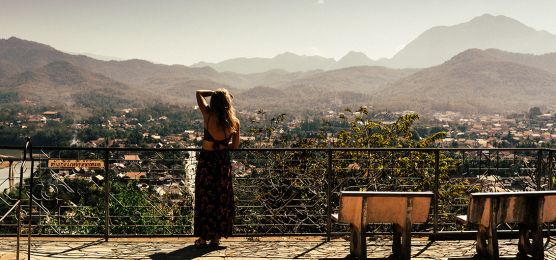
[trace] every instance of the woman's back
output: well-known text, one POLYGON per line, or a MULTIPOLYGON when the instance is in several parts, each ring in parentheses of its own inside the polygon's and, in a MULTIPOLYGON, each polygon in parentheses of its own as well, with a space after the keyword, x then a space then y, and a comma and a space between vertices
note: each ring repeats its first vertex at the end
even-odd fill
MULTIPOLYGON (((226 127, 222 124, 219 121, 216 114, 209 112, 208 117, 204 119, 204 127, 213 139, 218 141, 225 140, 230 138, 234 132, 233 129, 226 127)), ((235 126, 235 121, 234 124, 235 126)))

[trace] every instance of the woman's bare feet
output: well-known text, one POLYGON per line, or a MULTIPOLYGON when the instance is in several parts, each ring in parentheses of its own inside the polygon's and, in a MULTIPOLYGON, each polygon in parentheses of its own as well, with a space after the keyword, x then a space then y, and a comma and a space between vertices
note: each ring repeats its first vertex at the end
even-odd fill
POLYGON ((205 239, 199 238, 195 240, 194 244, 195 246, 200 248, 202 247, 206 247, 207 245, 207 241, 205 239))
POLYGON ((219 246, 220 242, 220 238, 221 237, 217 236, 211 240, 210 245, 210 246, 217 247, 219 246))

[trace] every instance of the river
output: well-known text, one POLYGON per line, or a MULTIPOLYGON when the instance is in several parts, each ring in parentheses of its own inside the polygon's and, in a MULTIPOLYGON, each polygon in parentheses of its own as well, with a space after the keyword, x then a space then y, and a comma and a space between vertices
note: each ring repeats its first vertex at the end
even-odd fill
MULTIPOLYGON (((9 188, 9 167, 5 167, 0 169, 0 192, 4 192, 5 189, 9 188)), ((14 161, 12 167, 13 171, 13 175, 15 179, 14 181, 14 185, 17 186, 19 182, 21 165, 19 161, 14 161)), ((30 167, 31 163, 29 162, 25 162, 24 167, 24 172, 23 177, 27 179, 30 175, 30 167)))

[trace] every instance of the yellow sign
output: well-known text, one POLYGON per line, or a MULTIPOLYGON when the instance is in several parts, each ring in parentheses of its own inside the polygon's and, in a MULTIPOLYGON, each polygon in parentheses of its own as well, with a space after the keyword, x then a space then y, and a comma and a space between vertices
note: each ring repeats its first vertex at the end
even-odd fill
POLYGON ((73 168, 77 167, 84 168, 104 168, 104 162, 101 160, 49 160, 48 163, 48 167, 51 168, 65 169, 66 168, 73 168))

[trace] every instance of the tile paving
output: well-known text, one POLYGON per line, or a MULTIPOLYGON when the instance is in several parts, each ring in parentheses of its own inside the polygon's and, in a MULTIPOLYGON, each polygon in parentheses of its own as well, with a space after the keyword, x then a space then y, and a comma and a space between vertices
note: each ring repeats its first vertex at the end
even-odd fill
MULTIPOLYGON (((33 238, 31 245, 31 259, 80 259, 84 260, 95 259, 239 259, 345 259, 349 258, 349 242, 342 238, 335 238, 328 242, 323 238, 319 237, 270 237, 256 238, 234 237, 222 241, 221 247, 215 249, 211 248, 199 249, 193 245, 194 238, 111 238, 109 242, 93 238, 69 238, 33 238)), ((412 241, 412 259, 471 259, 476 251, 474 241, 467 240, 455 241, 429 241, 425 238, 414 237, 412 241)), ((369 259, 386 259, 391 253, 391 240, 386 237, 375 237, 367 242, 368 254, 369 259)), ((0 238, 0 259, 15 259, 16 238, 0 238)), ((503 259, 514 259, 517 252, 517 240, 500 240, 500 253, 503 259)), ((545 255, 545 259, 556 260, 556 241, 552 240, 548 245, 545 255)), ((27 250, 26 238, 22 238, 21 245, 20 259, 27 259, 27 250)))

